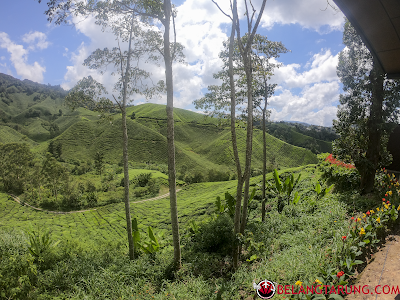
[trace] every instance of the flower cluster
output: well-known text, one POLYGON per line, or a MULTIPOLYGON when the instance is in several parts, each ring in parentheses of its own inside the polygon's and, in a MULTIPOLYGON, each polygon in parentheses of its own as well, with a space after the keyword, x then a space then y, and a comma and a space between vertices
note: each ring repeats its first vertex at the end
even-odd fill
MULTIPOLYGON (((355 271, 357 266, 364 263, 363 260, 376 250, 376 246, 385 238, 384 234, 387 226, 394 224, 398 219, 400 211, 400 205, 393 205, 388 199, 382 198, 382 204, 375 208, 367 211, 358 216, 352 216, 349 221, 348 233, 337 237, 342 239, 342 247, 337 253, 336 260, 332 260, 333 266, 324 271, 311 285, 318 286, 324 285, 333 286, 347 286, 350 279, 356 275, 355 271)), ((292 295, 288 298, 293 300, 302 299, 300 293, 292 295)), ((302 288, 302 283, 299 279, 295 284, 298 290, 302 288)), ((325 295, 321 294, 320 299, 329 298, 329 294, 325 295)))
POLYGON ((377 190, 378 190, 380 195, 387 201, 389 200, 391 203, 395 204, 399 204, 400 202, 400 184, 398 180, 395 176, 394 174, 391 174, 384 168, 379 171, 377 171, 375 179, 376 185, 377 190))
POLYGON ((341 161, 334 158, 332 154, 329 154, 327 158, 324 160, 330 162, 331 164, 335 164, 335 165, 343 167, 349 169, 353 169, 356 167, 352 164, 347 164, 341 161))

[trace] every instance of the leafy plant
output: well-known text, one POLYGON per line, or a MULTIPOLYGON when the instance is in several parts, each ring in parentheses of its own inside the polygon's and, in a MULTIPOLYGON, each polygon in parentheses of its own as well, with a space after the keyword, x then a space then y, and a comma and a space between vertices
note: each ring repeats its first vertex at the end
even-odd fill
POLYGON ((297 204, 300 199, 297 190, 294 194, 291 202, 291 196, 294 189, 297 185, 300 179, 301 175, 300 173, 295 181, 294 176, 291 172, 287 178, 282 182, 276 169, 274 169, 273 173, 274 181, 274 185, 268 184, 268 189, 272 192, 278 196, 278 212, 282 212, 285 205, 285 200, 287 200, 287 204, 297 204))
POLYGON ((36 264, 37 263, 43 262, 44 258, 45 255, 49 254, 51 250, 58 246, 58 245, 61 241, 59 240, 55 242, 52 241, 49 231, 45 231, 42 235, 39 231, 31 230, 33 231, 28 232, 29 240, 28 251, 34 256, 36 264))
MULTIPOLYGON (((234 217, 235 211, 236 200, 229 192, 225 192, 225 199, 224 203, 221 199, 220 196, 217 196, 215 203, 218 216, 226 212, 232 218, 234 217)), ((250 198, 249 201, 250 203, 250 198)))
POLYGON ((134 248, 137 253, 139 249, 143 251, 144 253, 149 254, 154 254, 154 253, 159 251, 160 249, 160 245, 157 238, 155 236, 153 232, 152 226, 148 226, 148 237, 146 240, 142 241, 138 227, 137 219, 133 217, 132 222, 132 227, 134 244, 134 248))
POLYGON ((334 184, 330 185, 332 186, 322 188, 320 183, 318 182, 316 185, 314 190, 317 194, 317 199, 321 199, 322 198, 329 193, 329 191, 333 188, 334 184))

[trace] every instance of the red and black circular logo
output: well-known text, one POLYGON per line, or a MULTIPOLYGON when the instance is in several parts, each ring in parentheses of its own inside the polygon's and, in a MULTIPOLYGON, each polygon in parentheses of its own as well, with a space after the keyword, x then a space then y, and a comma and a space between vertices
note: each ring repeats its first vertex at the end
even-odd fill
POLYGON ((274 283, 268 280, 262 280, 255 286, 257 294, 261 299, 270 299, 274 296, 276 291, 274 283))

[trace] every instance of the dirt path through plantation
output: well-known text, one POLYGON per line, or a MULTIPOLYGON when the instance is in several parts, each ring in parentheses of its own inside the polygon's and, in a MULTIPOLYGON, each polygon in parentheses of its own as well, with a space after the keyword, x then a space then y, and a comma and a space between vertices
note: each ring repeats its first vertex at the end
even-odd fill
MULTIPOLYGON (((27 206, 31 208, 36 210, 45 212, 49 213, 58 214, 67 214, 85 212, 98 210, 96 208, 92 209, 75 211, 64 212, 62 211, 52 211, 46 210, 39 208, 33 206, 25 202, 22 204, 20 198, 12 194, 7 194, 13 198, 13 200, 22 205, 27 206)), ((170 194, 171 193, 167 193, 163 195, 161 195, 156 197, 138 201, 132 202, 130 203, 140 203, 150 201, 152 201, 168 197, 170 194)), ((181 189, 177 189, 176 192, 182 191, 181 190, 181 189)))
POLYGON ((364 287, 365 295, 363 292, 349 295, 344 299, 349 300, 400 300, 400 227, 386 238, 386 244, 377 253, 373 254, 372 260, 358 277, 354 285, 364 287))

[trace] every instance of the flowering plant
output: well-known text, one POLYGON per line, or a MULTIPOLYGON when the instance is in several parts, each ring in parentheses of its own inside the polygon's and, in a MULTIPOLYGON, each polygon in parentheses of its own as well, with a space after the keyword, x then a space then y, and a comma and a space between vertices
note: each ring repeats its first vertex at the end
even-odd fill
POLYGON ((394 174, 390 174, 385 168, 383 168, 376 172, 375 181, 375 186, 380 196, 387 201, 389 200, 392 204, 398 205, 400 202, 400 184, 398 180, 394 174))

